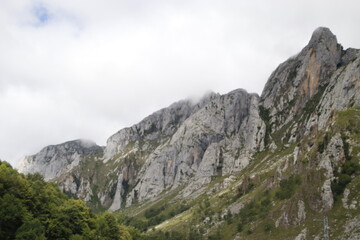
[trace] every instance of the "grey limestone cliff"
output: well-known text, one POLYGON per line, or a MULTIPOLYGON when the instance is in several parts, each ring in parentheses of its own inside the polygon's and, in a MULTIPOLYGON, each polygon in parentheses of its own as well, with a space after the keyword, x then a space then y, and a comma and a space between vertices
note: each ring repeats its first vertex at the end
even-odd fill
POLYGON ((197 104, 189 100, 180 101, 173 104, 152 114, 137 124, 133 125, 132 127, 123 129, 111 136, 107 141, 104 157, 105 162, 117 154, 121 154, 129 143, 135 142, 141 140, 146 143, 149 142, 154 142, 161 139, 170 137, 188 117, 196 112, 210 101, 219 96, 214 93, 209 93, 201 99, 197 104))
POLYGON ((249 94, 243 90, 237 90, 215 98, 202 108, 185 120, 179 128, 165 144, 160 145, 149 155, 139 176, 140 183, 136 185, 128 198, 128 205, 136 198, 141 201, 148 198, 156 196, 166 189, 175 189, 183 184, 195 179, 206 183, 211 177, 240 171, 249 163, 252 153, 262 148, 263 131, 261 131, 263 124, 259 117, 257 108, 259 97, 254 94, 249 94))
POLYGON ((34 155, 25 157, 19 162, 18 169, 21 172, 26 174, 31 173, 39 173, 44 176, 44 180, 51 180, 65 172, 69 171, 73 168, 78 165, 81 160, 88 156, 92 156, 101 155, 103 152, 103 148, 90 141, 86 140, 73 140, 75 141, 70 141, 57 145, 51 145, 44 148, 38 153, 34 155))
POLYGON ((314 169, 321 169, 325 175, 314 174, 321 184, 310 200, 299 199, 286 209, 297 209, 293 219, 289 220, 291 213, 285 211, 277 221, 278 226, 297 225, 306 220, 306 207, 303 202, 312 201, 312 211, 327 211, 333 207, 333 198, 331 185, 336 167, 345 161, 344 150, 347 143, 341 134, 332 132, 321 152, 316 154, 315 163, 305 170, 300 161, 310 158, 322 133, 331 130, 331 121, 335 111, 360 105, 360 51, 355 49, 344 50, 330 30, 322 27, 314 32, 308 44, 300 53, 281 64, 271 75, 260 97, 256 94, 250 94, 240 88, 224 95, 210 93, 197 103, 186 100, 175 103, 150 115, 137 124, 119 131, 109 138, 105 150, 97 146, 85 147, 78 141, 45 148, 39 153, 23 160, 19 168, 24 173, 40 172, 46 179, 57 182, 65 192, 86 200, 99 207, 114 211, 133 204, 153 200, 164 192, 179 189, 181 198, 194 197, 201 193, 213 177, 234 175, 245 169, 259 152, 275 152, 296 144, 287 155, 279 157, 277 164, 277 176, 269 183, 269 187, 277 186, 277 181, 285 177, 287 169, 306 174, 314 169), (306 145, 300 140, 307 139, 306 145))
POLYGON ((312 126, 321 129, 325 126, 333 110, 342 110, 360 103, 359 80, 359 62, 360 50, 352 49, 343 50, 342 46, 338 44, 336 36, 332 34, 328 28, 321 27, 315 30, 307 46, 297 55, 289 59, 283 63, 273 72, 265 86, 260 101, 260 107, 267 115, 268 121, 268 130, 273 133, 283 128, 288 128, 289 141, 293 142, 309 133, 312 126))

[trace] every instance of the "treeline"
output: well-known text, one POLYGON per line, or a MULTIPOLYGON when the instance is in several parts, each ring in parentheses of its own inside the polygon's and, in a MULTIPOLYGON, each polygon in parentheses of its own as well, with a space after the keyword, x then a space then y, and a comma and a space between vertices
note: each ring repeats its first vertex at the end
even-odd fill
POLYGON ((139 231, 134 228, 122 225, 120 220, 113 214, 107 212, 100 215, 93 215, 89 209, 82 200, 70 199, 62 193, 56 185, 44 181, 41 175, 37 174, 32 174, 26 175, 20 174, 15 170, 6 162, 0 161, 0 239, 5 240, 43 240, 47 239, 94 240, 130 240, 143 239, 139 231))
MULTIPOLYGON (((123 217, 123 221, 126 225, 131 226, 143 232, 145 232, 157 225, 183 212, 189 209, 189 206, 185 204, 181 203, 182 204, 177 204, 169 205, 171 204, 166 204, 159 206, 155 206, 148 209, 144 212, 144 217, 131 217, 125 216, 123 217)), ((172 234, 176 236, 176 233, 172 234)), ((161 239, 163 238, 158 238, 161 239)))
POLYGON ((52 183, 45 182, 40 174, 33 174, 25 175, 19 173, 6 162, 0 161, 0 240, 44 240, 48 239, 65 240, 201 240, 202 236, 198 232, 193 229, 179 232, 174 231, 168 232, 147 230, 161 221, 186 210, 188 206, 182 204, 172 208, 169 212, 165 214, 162 207, 151 209, 145 212, 148 223, 141 225, 134 224, 129 217, 119 214, 115 214, 107 212, 97 215, 93 214, 83 201, 69 198, 59 190, 58 186, 52 183))

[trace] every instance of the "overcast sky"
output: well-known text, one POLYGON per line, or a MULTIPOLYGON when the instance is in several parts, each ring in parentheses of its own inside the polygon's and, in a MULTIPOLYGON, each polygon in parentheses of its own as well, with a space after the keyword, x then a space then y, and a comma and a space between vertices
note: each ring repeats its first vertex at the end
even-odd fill
POLYGON ((239 87, 260 94, 268 77, 278 64, 300 51, 308 42, 313 31, 319 26, 328 26, 344 46, 360 48, 359 13, 360 1, 304 0, 291 1, 285 0, 260 1, 192 0, 108 0, 104 1, 82 0, 1 0, 0 5, 0 158, 9 161, 14 167, 22 156, 36 153, 45 146, 79 138, 90 139, 104 146, 108 137, 122 128, 133 125, 151 113, 176 101, 187 98, 197 99, 210 90, 223 94, 239 87))

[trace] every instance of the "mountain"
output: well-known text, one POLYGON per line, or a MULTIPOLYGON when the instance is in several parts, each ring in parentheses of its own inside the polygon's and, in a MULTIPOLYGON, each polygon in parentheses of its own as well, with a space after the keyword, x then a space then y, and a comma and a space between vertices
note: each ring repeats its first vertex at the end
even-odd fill
POLYGON ((23 158, 18 169, 25 173, 39 172, 48 180, 57 183, 66 194, 86 200, 95 210, 123 211, 132 216, 129 223, 143 230, 152 226, 161 230, 179 229, 179 227, 194 227, 202 234, 214 239, 320 239, 322 223, 313 220, 326 216, 332 228, 331 237, 337 239, 360 239, 359 189, 360 185, 360 50, 343 48, 329 29, 321 27, 315 30, 308 44, 300 53, 281 64, 271 75, 261 95, 250 94, 240 88, 224 95, 210 93, 197 103, 189 101, 180 101, 149 116, 139 123, 119 131, 109 138, 104 149, 95 145, 87 146, 77 143, 75 147, 64 147, 74 142, 47 147, 34 156, 23 158))
POLYGON ((45 180, 50 180, 58 176, 61 172, 68 171, 77 166, 81 161, 87 157, 89 157, 103 154, 103 148, 90 141, 84 140, 75 140, 56 145, 47 146, 43 149, 37 154, 23 158, 19 163, 18 169, 21 169, 21 172, 26 174, 31 173, 39 173, 43 176, 45 180))

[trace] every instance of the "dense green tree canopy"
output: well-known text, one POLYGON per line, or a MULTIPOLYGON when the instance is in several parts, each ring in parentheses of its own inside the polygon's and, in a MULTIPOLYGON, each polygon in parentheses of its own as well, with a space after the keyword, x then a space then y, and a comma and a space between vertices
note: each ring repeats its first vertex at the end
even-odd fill
MULTIPOLYGON (((0 161, 0 239, 5 240, 9 239, 24 240, 66 239, 79 240, 89 239, 114 240, 129 240, 133 239, 126 226, 121 226, 115 216, 110 213, 104 213, 100 215, 93 215, 89 209, 82 200, 70 199, 60 191, 56 185, 44 181, 41 175, 37 174, 24 175, 19 173, 15 170, 6 162, 0 161)), ((139 234, 132 229, 131 231, 133 235, 139 234)))

